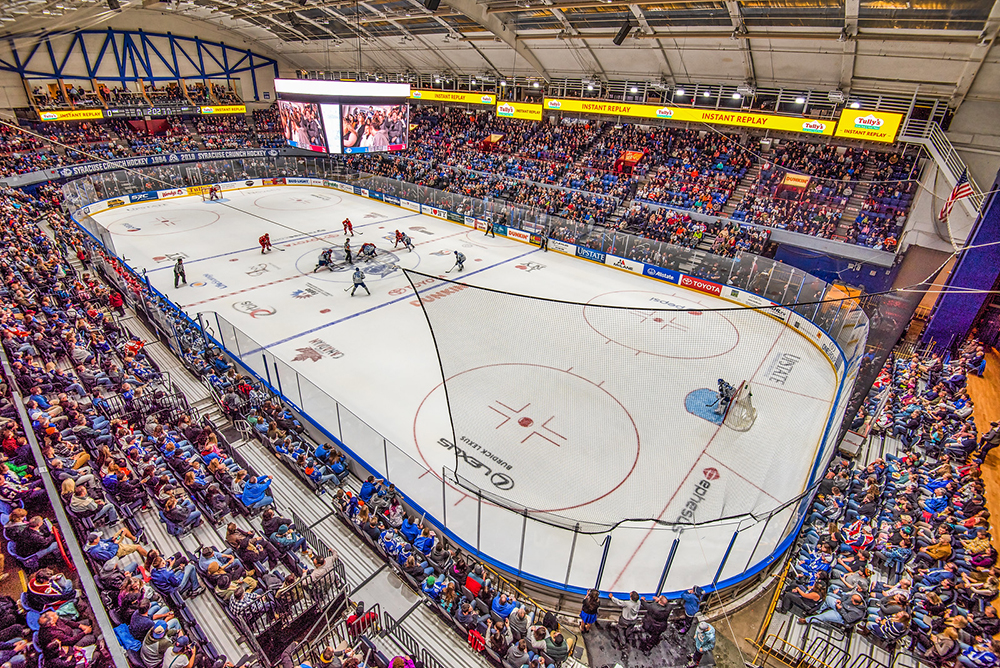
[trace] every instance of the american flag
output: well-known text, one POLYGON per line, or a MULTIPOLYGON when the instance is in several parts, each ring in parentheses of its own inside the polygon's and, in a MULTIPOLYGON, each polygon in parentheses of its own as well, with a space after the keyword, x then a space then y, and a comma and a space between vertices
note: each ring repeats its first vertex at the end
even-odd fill
POLYGON ((950 194, 939 215, 939 220, 944 221, 948 218, 955 202, 960 199, 972 196, 974 192, 968 178, 968 170, 964 169, 954 188, 950 194))

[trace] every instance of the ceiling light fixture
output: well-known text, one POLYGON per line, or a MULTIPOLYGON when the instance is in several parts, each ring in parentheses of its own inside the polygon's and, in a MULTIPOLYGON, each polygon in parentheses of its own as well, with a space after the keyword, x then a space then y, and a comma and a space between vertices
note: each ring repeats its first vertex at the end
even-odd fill
POLYGON ((675 94, 677 96, 684 96, 685 94, 685 89, 681 88, 677 88, 679 89, 676 89, 675 94))
POLYGON ((741 94, 737 92, 732 94, 732 99, 737 100, 741 99, 741 94))
POLYGON ((798 104, 804 104, 806 100, 805 99, 805 98, 800 96, 795 98, 795 103, 798 104))
POLYGON ((539 88, 539 84, 536 80, 536 82, 533 82, 532 87, 535 88, 539 88))
POLYGON ((858 109, 861 107, 860 103, 855 101, 856 102, 851 102, 850 107, 853 109, 858 109))
POLYGON ((634 86, 630 87, 630 93, 632 93, 634 94, 638 92, 638 88, 634 86))
POLYGON ((709 90, 707 90, 703 92, 703 97, 711 97, 711 91, 709 90))
POLYGON ((594 89, 594 88, 593 84, 589 84, 588 82, 587 86, 587 90, 589 91, 593 91, 594 89))

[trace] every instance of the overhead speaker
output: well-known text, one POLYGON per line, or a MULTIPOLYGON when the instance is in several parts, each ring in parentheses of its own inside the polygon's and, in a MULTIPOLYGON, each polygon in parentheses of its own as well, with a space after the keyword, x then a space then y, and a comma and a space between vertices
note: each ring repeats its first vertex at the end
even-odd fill
POLYGON ((621 45, 625 40, 628 36, 632 28, 631 23, 625 22, 621 27, 616 35, 613 40, 614 45, 621 45))
POLYGON ((435 11, 439 8, 440 0, 424 0, 424 7, 430 11, 435 11))

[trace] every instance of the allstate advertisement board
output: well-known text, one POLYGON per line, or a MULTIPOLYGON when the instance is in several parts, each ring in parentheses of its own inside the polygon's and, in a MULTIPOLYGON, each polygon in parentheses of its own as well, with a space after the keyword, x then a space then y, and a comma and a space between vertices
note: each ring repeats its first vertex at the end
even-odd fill
POLYGON ((642 273, 646 276, 649 277, 676 284, 680 282, 680 276, 679 272, 673 270, 665 269, 652 265, 646 264, 642 273))
POLYGON ((645 266, 643 263, 611 255, 607 255, 605 261, 605 265, 621 269, 638 274, 643 274, 645 266))
POLYGON ((399 201, 399 205, 403 208, 417 212, 421 212, 421 204, 408 200, 400 198, 399 201))
POLYGON ((576 256, 596 262, 604 264, 607 255, 601 251, 578 246, 576 248, 576 256))

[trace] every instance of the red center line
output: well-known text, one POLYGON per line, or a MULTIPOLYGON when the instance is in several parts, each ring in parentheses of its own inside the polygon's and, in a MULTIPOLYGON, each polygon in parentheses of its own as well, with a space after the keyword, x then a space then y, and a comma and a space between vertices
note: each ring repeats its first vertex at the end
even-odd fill
MULTIPOLYGON (((673 493, 665 506, 655 520, 662 520, 677 495, 684 486, 687 480, 709 448, 723 426, 720 422, 713 434, 704 447, 702 451, 694 461, 691 467, 673 493)), ((626 563, 608 589, 613 590, 649 537, 656 528, 656 523, 649 528, 637 547, 629 557, 626 563)), ((752 381, 770 356, 771 352, 786 330, 784 326, 768 351, 763 357, 757 369, 750 379, 752 381)))

